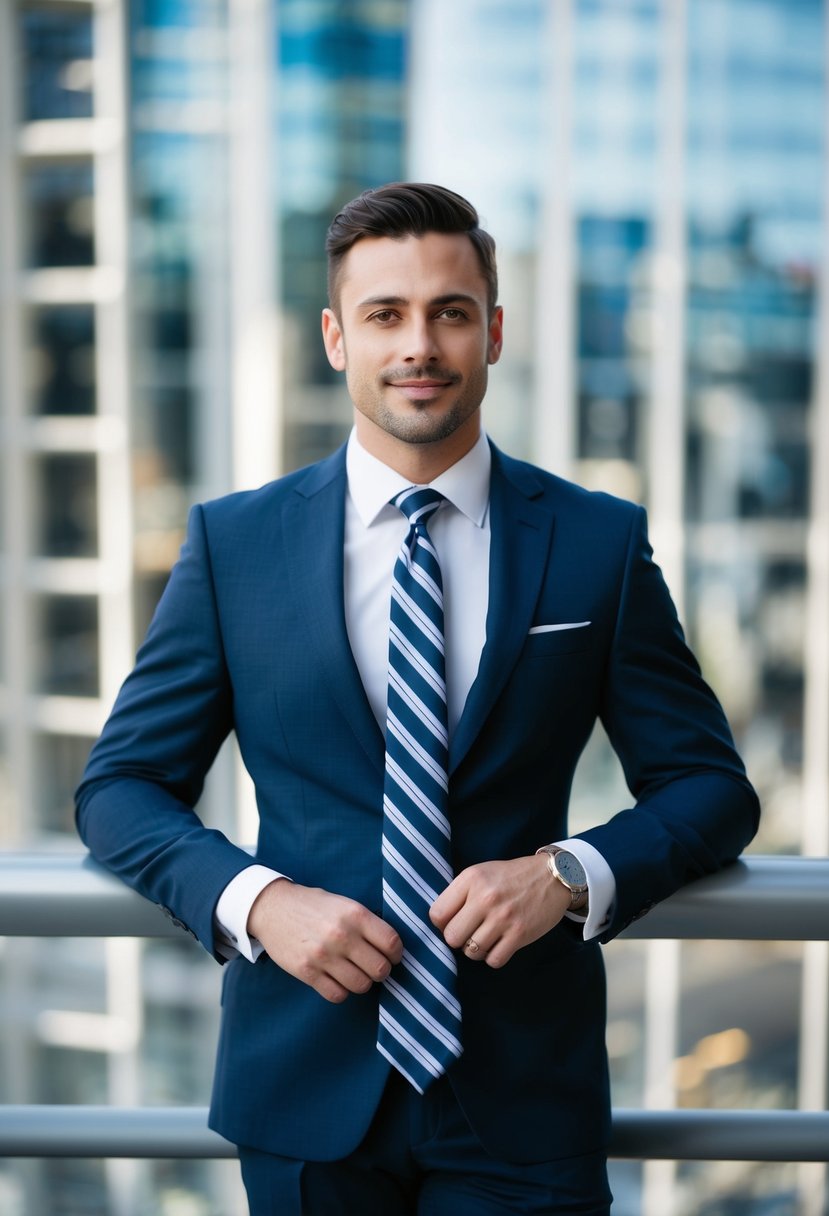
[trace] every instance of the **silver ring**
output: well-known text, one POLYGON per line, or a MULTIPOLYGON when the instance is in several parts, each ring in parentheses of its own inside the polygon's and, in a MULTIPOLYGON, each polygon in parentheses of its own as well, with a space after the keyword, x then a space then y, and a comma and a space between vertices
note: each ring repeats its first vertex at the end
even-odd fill
POLYGON ((474 954, 479 951, 479 945, 475 942, 473 938, 469 938, 465 944, 465 949, 474 954))

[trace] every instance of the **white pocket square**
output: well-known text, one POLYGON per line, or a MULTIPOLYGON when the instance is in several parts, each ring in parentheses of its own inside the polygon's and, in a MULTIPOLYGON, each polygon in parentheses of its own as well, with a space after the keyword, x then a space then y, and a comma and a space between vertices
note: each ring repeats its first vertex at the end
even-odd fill
POLYGON ((584 628, 588 626, 593 622, 588 620, 579 622, 541 625, 531 627, 529 631, 529 635, 584 628))

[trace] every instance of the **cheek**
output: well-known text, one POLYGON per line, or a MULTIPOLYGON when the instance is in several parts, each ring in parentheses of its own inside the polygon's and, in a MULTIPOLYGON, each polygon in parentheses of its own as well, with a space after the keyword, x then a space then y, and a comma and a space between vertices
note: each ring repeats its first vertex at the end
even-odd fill
POLYGON ((377 391, 378 374, 363 362, 355 362, 353 360, 348 363, 345 374, 346 384, 349 394, 354 401, 358 399, 365 400, 376 397, 377 391))
POLYGON ((366 359, 359 356, 352 351, 346 359, 345 368, 348 378, 356 380, 364 380, 371 374, 370 370, 371 366, 366 359))
POLYGON ((491 361, 492 348, 488 341, 481 341, 480 336, 476 341, 460 343, 453 349, 447 349, 447 356, 452 359, 458 367, 463 367, 471 379, 480 369, 484 369, 491 361))
POLYGON ((365 368, 375 357, 374 345, 364 333, 351 331, 348 337, 344 334, 341 341, 342 354, 347 367, 359 370, 365 368))

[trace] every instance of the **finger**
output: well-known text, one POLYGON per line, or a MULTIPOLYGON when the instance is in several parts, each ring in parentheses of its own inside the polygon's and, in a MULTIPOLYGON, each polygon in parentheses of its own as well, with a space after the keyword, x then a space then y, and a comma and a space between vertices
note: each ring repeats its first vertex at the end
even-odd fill
POLYGON ((483 960, 490 967, 494 969, 498 969, 504 966, 512 958, 516 951, 516 945, 507 937, 502 937, 490 949, 483 960))
POLYGON ((349 960, 344 958, 331 959, 326 969, 317 971, 312 975, 299 976, 325 999, 333 1003, 342 1003, 351 995, 363 995, 371 989, 375 981, 364 971, 349 960))
POLYGON ((481 943, 478 936, 470 936, 464 943, 461 948, 463 953, 468 960, 472 962, 483 962, 487 960, 488 950, 486 946, 481 943))
POLYGON ((400 959, 390 957, 366 942, 357 945, 351 955, 350 960, 357 969, 367 978, 369 986, 375 983, 383 981, 390 973, 394 963, 400 959))
POLYGON ((486 927, 482 926, 466 938, 461 948, 464 955, 470 962, 482 962, 495 969, 502 967, 511 959, 517 948, 513 935, 508 934, 500 935, 488 931, 486 927))
POLYGON ((372 988, 375 980, 362 969, 349 960, 341 959, 332 965, 327 974, 329 980, 345 989, 347 993, 358 995, 364 994, 372 988))
POLYGON ((373 975, 385 959, 390 967, 402 957, 402 943, 396 931, 379 917, 360 904, 338 898, 335 907, 336 915, 324 925, 319 941, 320 951, 319 962, 322 967, 327 960, 348 959, 365 965, 369 974, 373 975))
POLYGON ((317 993, 329 1002, 337 1004, 344 1002, 350 994, 347 988, 343 986, 323 972, 310 985, 317 993))
POLYGON ((432 905, 429 914, 431 922, 440 930, 444 931, 448 923, 458 914, 465 904, 467 897, 468 880, 466 878, 466 870, 457 875, 438 897, 432 905))
POLYGON ((481 911, 468 902, 455 917, 448 922, 443 930, 444 941, 453 949, 463 949, 468 940, 474 939, 480 950, 488 949, 494 943, 497 935, 491 931, 487 932, 481 911))
POLYGON ((399 963, 403 953, 403 943, 398 933, 387 923, 373 913, 367 912, 367 918, 363 930, 364 939, 374 950, 378 952, 392 965, 399 963))

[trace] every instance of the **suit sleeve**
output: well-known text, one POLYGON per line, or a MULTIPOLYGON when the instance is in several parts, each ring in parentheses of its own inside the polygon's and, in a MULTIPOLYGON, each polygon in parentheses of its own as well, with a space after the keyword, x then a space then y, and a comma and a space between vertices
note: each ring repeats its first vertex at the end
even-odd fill
POLYGON ((196 506, 190 516, 187 537, 132 672, 123 685, 102 735, 93 749, 76 798, 78 832, 94 857, 196 936, 218 960, 212 919, 216 902, 229 881, 252 862, 250 856, 216 831, 205 828, 194 809, 217 751, 233 725, 232 691, 224 658, 202 509, 196 506))
POLYGON ((638 507, 632 526, 601 704, 601 720, 619 758, 636 805, 617 814, 608 823, 581 834, 605 856, 616 879, 616 902, 612 920, 601 940, 606 941, 686 883, 733 861, 756 833, 760 805, 736 751, 726 717, 685 642, 672 600, 648 542, 645 512, 638 507))

